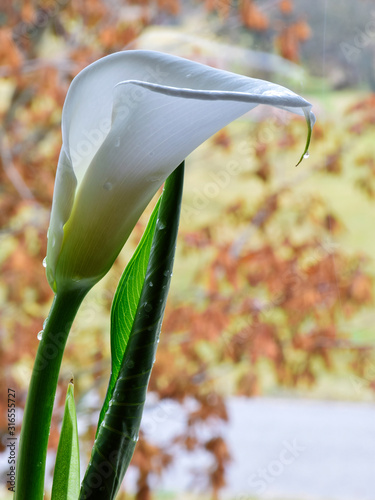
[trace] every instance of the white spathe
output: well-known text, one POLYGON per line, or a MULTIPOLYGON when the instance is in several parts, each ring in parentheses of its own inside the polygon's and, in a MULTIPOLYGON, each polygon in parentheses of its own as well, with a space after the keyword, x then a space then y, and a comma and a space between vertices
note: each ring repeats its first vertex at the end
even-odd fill
POLYGON ((47 249, 47 278, 52 288, 56 291, 73 284, 91 286, 107 273, 145 208, 167 177, 195 148, 223 127, 259 104, 271 105, 305 116, 308 124, 307 149, 315 119, 308 102, 286 88, 264 81, 219 70, 171 55, 150 51, 124 51, 102 58, 81 71, 71 84, 63 109, 62 120, 63 143, 57 170, 47 249))

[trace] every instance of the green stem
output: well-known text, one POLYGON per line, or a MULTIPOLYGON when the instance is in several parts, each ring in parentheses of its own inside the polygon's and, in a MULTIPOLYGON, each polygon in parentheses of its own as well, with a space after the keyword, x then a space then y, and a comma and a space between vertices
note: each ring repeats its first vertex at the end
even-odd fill
POLYGON ((88 289, 78 289, 56 294, 50 313, 45 324, 43 335, 38 348, 28 393, 21 432, 16 470, 16 489, 14 500, 44 500, 44 487, 45 465, 52 413, 61 362, 66 342, 73 320, 88 289))

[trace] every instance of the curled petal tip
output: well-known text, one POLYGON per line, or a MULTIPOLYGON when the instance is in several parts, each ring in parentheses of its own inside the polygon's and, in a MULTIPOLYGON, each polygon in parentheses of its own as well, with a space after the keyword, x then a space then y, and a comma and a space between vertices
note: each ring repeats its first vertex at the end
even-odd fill
POLYGON ((316 119, 315 115, 314 114, 311 110, 311 106, 307 107, 309 108, 303 108, 303 111, 305 116, 308 129, 308 131, 306 143, 305 148, 297 164, 296 163, 296 167, 301 163, 303 159, 305 159, 309 158, 309 148, 311 140, 313 126, 314 126, 316 119))

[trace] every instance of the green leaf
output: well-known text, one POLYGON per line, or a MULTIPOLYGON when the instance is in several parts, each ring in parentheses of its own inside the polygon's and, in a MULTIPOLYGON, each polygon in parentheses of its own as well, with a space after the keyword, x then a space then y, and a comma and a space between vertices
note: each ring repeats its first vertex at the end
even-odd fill
POLYGON ((111 374, 106 396, 103 406, 100 413, 97 431, 98 432, 102 421, 108 408, 109 402, 112 398, 114 388, 131 331, 140 298, 148 264, 161 199, 159 199, 154 209, 141 240, 137 248, 127 266, 121 278, 113 300, 111 312, 111 374))
POLYGON ((71 381, 68 386, 67 394, 65 404, 65 408, 58 448, 57 453, 53 481, 51 500, 77 500, 80 488, 80 474, 79 449, 77 423, 76 413, 74 399, 74 386, 71 381))
POLYGON ((144 235, 118 286, 113 303, 111 321, 112 373, 107 394, 99 420, 99 424, 90 462, 82 484, 80 499, 101 500, 114 499, 132 457, 137 440, 150 376, 155 357, 172 271, 178 230, 183 184, 184 164, 183 162, 167 180, 159 204, 154 210, 144 235), (122 363, 118 369, 120 358, 122 363))

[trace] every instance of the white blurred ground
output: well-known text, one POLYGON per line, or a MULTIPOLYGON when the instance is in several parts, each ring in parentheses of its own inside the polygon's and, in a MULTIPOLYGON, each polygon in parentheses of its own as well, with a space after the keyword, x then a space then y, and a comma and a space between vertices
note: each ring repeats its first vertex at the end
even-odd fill
MULTIPOLYGON (((229 445, 233 460, 228 470, 227 481, 224 497, 233 500, 269 499, 286 500, 375 500, 375 404, 352 402, 334 402, 310 400, 274 398, 255 398, 251 399, 231 398, 228 402, 230 420, 227 425, 216 425, 200 429, 202 435, 209 436, 222 433, 229 445)), ((162 477, 154 479, 154 488, 161 493, 173 493, 162 498, 181 500, 184 493, 207 493, 207 471, 210 465, 210 457, 204 452, 190 454, 177 452, 175 464, 168 469, 162 477)), ((171 437, 183 431, 187 412, 176 403, 171 401, 155 402, 153 394, 149 394, 142 426, 148 438, 157 443, 170 442, 171 437)), ((126 481, 127 490, 134 490, 136 478, 134 470, 129 469, 126 481)), ((0 467, 3 474, 7 469, 6 456, 0 456, 0 467)), ((80 431, 84 432, 85 422, 83 417, 78 423, 80 431)), ((0 491, 0 500, 12 498, 0 491)), ((87 404, 95 406, 93 396, 87 404)), ((53 462, 53 457, 49 457, 49 467, 53 462)), ((82 465, 82 475, 86 468, 82 465)))
MULTIPOLYGON (((326 500, 375 500, 375 405, 364 403, 332 402, 306 400, 262 398, 246 399, 229 399, 230 424, 220 428, 229 445, 233 460, 228 472, 228 485, 225 491, 228 497, 234 500, 249 500, 253 496, 259 498, 326 500)), ((204 477, 209 458, 202 453, 193 455, 183 454, 156 484, 160 491, 197 491, 205 485, 204 477), (196 479, 188 472, 193 469, 201 471, 202 481, 196 479)), ((184 412, 173 403, 165 403, 164 407, 157 405, 146 412, 144 427, 155 442, 161 443, 183 428, 184 412)))

